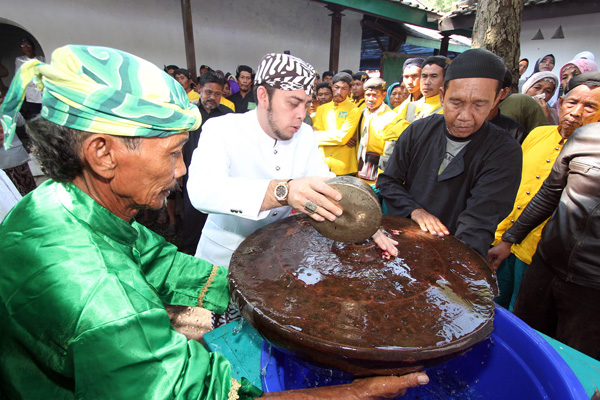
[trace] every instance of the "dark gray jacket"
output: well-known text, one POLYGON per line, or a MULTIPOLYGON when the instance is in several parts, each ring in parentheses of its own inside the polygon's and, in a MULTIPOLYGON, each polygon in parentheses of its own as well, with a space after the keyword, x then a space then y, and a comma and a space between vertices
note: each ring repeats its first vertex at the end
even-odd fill
POLYGON ((514 243, 522 241, 530 231, 551 216, 543 231, 534 259, 538 257, 546 265, 567 281, 600 290, 600 123, 593 123, 580 128, 570 137, 558 157, 550 174, 539 191, 515 223, 503 236, 503 240, 514 243))
POLYGON ((517 141, 510 137, 506 131, 486 121, 479 130, 468 137, 470 141, 447 166, 442 173, 438 174, 445 153, 448 133, 443 115, 438 114, 413 122, 400 136, 384 172, 378 176, 377 185, 390 214, 408 217, 413 210, 421 208, 440 219, 452 234, 486 257, 498 224, 511 211, 520 182, 522 166, 522 151, 517 141))

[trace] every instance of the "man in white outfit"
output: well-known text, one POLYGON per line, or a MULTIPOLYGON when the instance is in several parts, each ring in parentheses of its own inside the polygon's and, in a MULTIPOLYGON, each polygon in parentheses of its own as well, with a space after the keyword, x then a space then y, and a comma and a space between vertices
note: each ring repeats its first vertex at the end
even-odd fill
MULTIPOLYGON (((190 199, 194 207, 209 214, 195 256, 217 265, 228 266, 233 253, 244 238, 263 226, 288 216, 292 209, 309 215, 317 221, 333 220, 343 212, 329 199, 340 200, 341 195, 323 182, 333 176, 319 153, 312 128, 302 122, 314 91, 315 70, 311 65, 291 55, 271 53, 265 56, 258 67, 255 82, 257 109, 241 114, 230 114, 207 121, 192 159, 187 187, 190 199)), ((374 237, 379 246, 393 255, 397 254, 396 243, 379 231, 374 237)))

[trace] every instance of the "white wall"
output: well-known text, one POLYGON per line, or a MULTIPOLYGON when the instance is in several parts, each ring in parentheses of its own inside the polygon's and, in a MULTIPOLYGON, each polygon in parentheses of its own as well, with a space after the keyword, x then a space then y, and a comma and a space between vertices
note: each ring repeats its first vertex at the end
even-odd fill
MULTIPOLYGON (((39 42, 48 59, 53 49, 66 44, 84 44, 110 46, 133 53, 152 62, 161 67, 165 64, 174 64, 184 67, 186 63, 181 8, 181 2, 176 0, 0 0, 1 17, 0 23, 9 21, 29 31, 39 42)), ((287 50, 313 64, 320 73, 328 68, 331 19, 324 5, 305 0, 192 0, 192 14, 197 67, 205 63, 216 69, 233 72, 238 64, 248 64, 255 69, 264 54, 287 50)), ((346 10, 342 22, 340 69, 358 70, 360 59, 361 35, 360 21, 363 15, 346 10)), ((0 59, 7 68, 13 63, 14 56, 11 51, 6 50, 7 38, 1 38, 3 53, 0 59)), ((19 52, 18 43, 14 43, 15 52, 19 52)))
POLYGON ((536 60, 548 54, 553 54, 557 60, 554 71, 558 76, 561 66, 572 60, 577 53, 586 50, 595 54, 596 62, 600 64, 600 24, 600 13, 563 17, 542 20, 524 21, 522 25, 521 36, 521 58, 527 57, 530 63, 526 76, 532 75, 536 60), (561 25, 565 39, 550 39, 561 25), (531 40, 537 32, 540 28, 545 40, 531 40))

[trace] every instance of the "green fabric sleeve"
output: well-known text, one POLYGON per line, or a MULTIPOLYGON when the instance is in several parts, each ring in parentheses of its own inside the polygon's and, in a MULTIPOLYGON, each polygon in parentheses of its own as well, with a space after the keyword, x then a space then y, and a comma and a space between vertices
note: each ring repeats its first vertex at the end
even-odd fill
POLYGON ((134 228, 138 230, 140 235, 135 245, 134 251, 138 256, 144 274, 149 283, 153 286, 164 303, 191 306, 201 306, 209 310, 222 314, 225 310, 229 301, 227 274, 226 268, 214 266, 205 261, 177 251, 176 246, 165 241, 163 237, 134 222, 134 228))

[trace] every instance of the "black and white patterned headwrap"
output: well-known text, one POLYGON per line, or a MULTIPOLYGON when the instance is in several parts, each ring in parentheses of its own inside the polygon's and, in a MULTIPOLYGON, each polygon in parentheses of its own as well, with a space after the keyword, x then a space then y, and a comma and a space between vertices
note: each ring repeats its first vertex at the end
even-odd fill
POLYGON ((266 84, 274 88, 289 91, 303 89, 308 96, 312 96, 314 89, 314 85, 316 76, 316 72, 312 65, 298 58, 288 54, 270 53, 263 57, 258 67, 254 82, 255 86, 262 84, 266 84))

